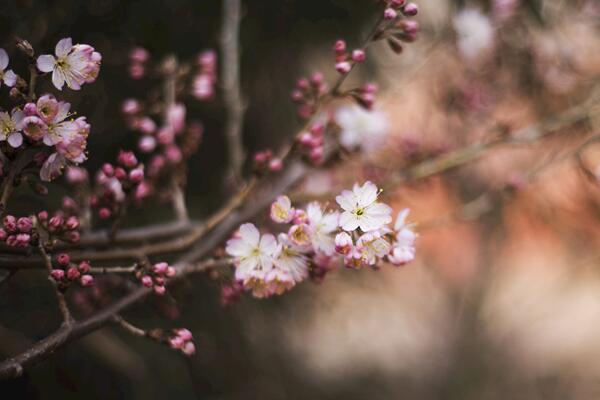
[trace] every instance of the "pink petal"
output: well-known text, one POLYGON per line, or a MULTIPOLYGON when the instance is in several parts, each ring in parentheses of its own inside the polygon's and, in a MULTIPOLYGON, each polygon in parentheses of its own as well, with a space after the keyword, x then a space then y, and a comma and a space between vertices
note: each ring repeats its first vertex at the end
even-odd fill
POLYGON ((9 62, 9 58, 5 50, 1 48, 0 49, 0 69, 3 70, 7 67, 9 62))
POLYGON ((59 41, 56 46, 55 51, 56 56, 60 58, 65 57, 70 51, 73 46, 72 45, 72 39, 70 38, 64 38, 59 41))

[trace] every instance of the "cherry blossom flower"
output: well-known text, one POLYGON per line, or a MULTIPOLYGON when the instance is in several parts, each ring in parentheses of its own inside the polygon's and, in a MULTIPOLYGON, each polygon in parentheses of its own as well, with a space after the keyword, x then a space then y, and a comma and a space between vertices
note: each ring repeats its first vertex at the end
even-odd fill
POLYGON ((10 115, 8 112, 0 112, 0 141, 7 141, 11 147, 16 148, 20 146, 23 142, 23 137, 21 132, 20 132, 23 119, 24 119, 24 114, 21 109, 15 108, 10 115))
POLYGON ((362 235, 357 241, 356 247, 361 254, 361 258, 367 265, 374 266, 377 262, 378 258, 383 258, 390 252, 391 246, 389 242, 382 237, 381 233, 377 231, 369 232, 362 235))
POLYGON ((252 223, 247 223, 240 226, 239 231, 239 237, 234 237, 227 242, 226 251, 229 255, 233 256, 236 267, 235 276, 237 280, 244 282, 245 287, 253 281, 264 281, 268 272, 273 268, 273 257, 277 250, 277 243, 275 237, 269 233, 261 236, 257 228, 252 223))
POLYGON ((52 82, 57 89, 62 90, 65 82, 70 89, 79 90, 82 84, 92 82, 96 79, 100 68, 101 55, 97 52, 91 46, 78 44, 73 46, 71 38, 64 38, 58 42, 55 48, 55 53, 56 57, 51 55, 42 55, 37 58, 37 67, 41 72, 52 73, 52 82))
POLYGON ((391 208, 385 204, 377 202, 378 189, 372 182, 368 181, 362 186, 355 184, 352 191, 346 190, 336 197, 336 201, 344 211, 341 215, 339 220, 339 224, 342 229, 346 231, 353 231, 359 228, 364 232, 374 231, 380 229, 385 225, 391 222, 391 208))
MULTIPOLYGON (((294 284, 302 281, 308 277, 308 258, 306 255, 307 251, 305 248, 298 246, 291 242, 286 234, 283 233, 278 236, 278 247, 274 262, 275 270, 281 271, 290 277, 294 284)), ((279 277, 280 272, 276 272, 274 276, 279 277)))
POLYGON ((0 48, 0 80, 4 81, 4 85, 11 87, 15 85, 17 79, 17 75, 11 70, 5 70, 8 66, 9 61, 9 57, 4 49, 0 48))
POLYGON ((417 236, 415 232, 411 229, 411 224, 406 224, 406 219, 409 213, 409 209, 404 209, 398 214, 394 228, 395 234, 395 240, 392 246, 393 246, 388 258, 391 263, 395 265, 403 265, 413 260, 414 260, 416 251, 414 244, 417 236))
POLYGON ((270 217, 274 222, 279 223, 287 223, 291 222, 295 214, 295 210, 292 208, 290 199, 286 196, 279 196, 276 201, 272 203, 270 210, 270 217))
POLYGON ((311 243, 315 252, 322 252, 328 255, 332 255, 335 251, 334 232, 338 226, 339 215, 337 212, 324 214, 318 202, 312 202, 307 207, 306 212, 308 220, 308 226, 311 243))
POLYGON ((482 54, 493 46, 494 36, 494 30, 489 18, 476 9, 464 9, 457 14, 454 18, 453 24, 457 34, 457 44, 460 54, 467 60, 473 60, 477 58, 482 54))
POLYGON ((388 121, 384 113, 377 111, 369 111, 355 104, 338 108, 335 114, 335 120, 341 129, 339 137, 339 141, 343 147, 349 150, 355 150, 362 147, 367 151, 370 151, 379 145, 388 133, 389 127, 388 121))

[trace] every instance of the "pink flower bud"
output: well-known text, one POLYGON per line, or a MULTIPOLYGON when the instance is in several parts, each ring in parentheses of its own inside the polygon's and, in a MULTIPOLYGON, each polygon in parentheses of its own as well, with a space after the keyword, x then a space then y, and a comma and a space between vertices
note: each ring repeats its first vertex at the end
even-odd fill
POLYGON ((26 116, 35 116, 37 113, 37 107, 35 103, 26 103, 24 107, 23 106, 23 111, 26 116))
POLYGON ((11 215, 9 215, 4 218, 3 223, 5 229, 9 232, 15 232, 17 229, 17 221, 15 217, 11 215))
POLYGON ((53 231, 54 231, 62 227, 64 220, 60 215, 57 215, 51 218, 50 219, 48 225, 50 230, 53 231))
POLYGON ((143 78, 145 74, 145 69, 143 65, 141 64, 136 64, 138 63, 130 65, 129 70, 129 74, 132 79, 137 80, 143 78))
POLYGON ((346 50, 346 43, 345 41, 340 39, 336 41, 333 47, 334 52, 338 54, 344 53, 346 50))
POLYGON ((311 146, 313 138, 312 134, 308 132, 302 132, 299 136, 299 143, 304 146, 309 147, 311 146))
POLYGON ((67 240, 72 243, 78 243, 80 239, 81 236, 79 232, 77 231, 68 231, 70 232, 66 232, 66 240, 67 240))
POLYGON ((182 154, 180 149, 178 146, 174 145, 169 145, 165 151, 165 155, 168 162, 172 164, 176 164, 182 161, 182 154))
POLYGON ((138 101, 134 99, 127 99, 122 103, 121 108, 121 110, 124 114, 129 115, 133 115, 138 113, 141 109, 140 105, 138 101))
POLYGON ((42 222, 47 220, 48 218, 48 212, 46 211, 40 211, 37 215, 38 220, 42 221, 42 222))
POLYGON ((297 82, 296 86, 300 89, 302 90, 306 90, 308 89, 310 85, 309 81, 305 78, 300 78, 297 82))
POLYGON ((335 66, 336 71, 343 75, 349 73, 351 69, 351 65, 350 63, 346 61, 344 61, 337 63, 335 66))
POLYGON ((403 9, 403 14, 407 16, 413 16, 417 15, 418 11, 418 6, 414 3, 408 3, 403 9))
POLYGON ((167 277, 171 277, 175 276, 177 272, 175 268, 171 266, 169 266, 166 271, 166 275, 167 277))
POLYGON ((66 221, 65 225, 67 229, 72 230, 76 229, 79 227, 80 223, 78 217, 74 216, 70 216, 66 221))
POLYGON ((173 143, 175 139, 175 134, 173 130, 169 127, 164 127, 159 130, 157 134, 157 138, 158 142, 164 145, 168 145, 173 143))
POLYGON ((183 348, 182 351, 186 356, 190 356, 194 355, 196 351, 195 344, 192 342, 189 342, 185 343, 183 348))
POLYGON ((293 90, 295 91, 292 91, 291 95, 290 95, 293 101, 297 103, 301 102, 303 100, 304 96, 301 91, 297 90, 293 90))
POLYGON ((384 19, 388 20, 392 20, 396 19, 398 15, 396 11, 392 8, 386 8, 384 12, 384 19))
POLYGON ((156 139, 152 136, 144 136, 139 140, 138 145, 138 147, 141 152, 145 153, 149 153, 153 151, 156 147, 156 139))
POLYGON ((180 336, 175 336, 169 339, 169 345, 171 348, 178 349, 182 348, 185 342, 180 336))
POLYGON ((390 6, 396 9, 398 9, 402 7, 406 2, 406 0, 392 0, 390 4, 390 6))
POLYGON ((59 269, 54 269, 50 272, 50 276, 56 281, 61 281, 65 277, 65 273, 63 270, 59 269))
POLYGON ((74 167, 72 166, 67 169, 66 176, 67 181, 71 184, 77 184, 84 183, 88 178, 88 174, 86 170, 82 168, 78 167, 74 167))
POLYGON ((70 258, 68 254, 64 253, 60 253, 57 257, 57 261, 60 265, 65 266, 69 264, 70 260, 70 258))
POLYGON ((150 55, 150 54, 147 50, 142 47, 135 47, 130 51, 129 56, 130 60, 134 62, 140 63, 144 63, 145 62, 149 59, 150 55))
POLYGON ((118 162, 122 165, 128 168, 132 168, 136 166, 138 162, 137 159, 133 153, 134 152, 126 151, 121 151, 118 156, 118 162))
POLYGON ((185 341, 191 341, 193 338, 192 332, 187 329, 178 329, 176 332, 178 336, 184 340, 185 341))
POLYGON ((129 178, 132 182, 137 183, 141 182, 143 180, 144 176, 144 172, 142 168, 136 168, 132 170, 131 170, 129 174, 129 178))
POLYGON ((136 125, 137 129, 141 132, 145 134, 151 134, 155 132, 157 128, 155 123, 151 118, 147 117, 144 117, 137 120, 136 125))
POLYGON ((164 262, 162 262, 155 264, 153 267, 153 272, 156 274, 160 275, 165 274, 169 266, 168 263, 164 262))
POLYGON ((154 277, 153 282, 154 280, 154 284, 160 286, 164 286, 166 281, 165 282, 165 278, 158 276, 159 277, 154 277))
POLYGON ((67 270, 67 275, 66 273, 67 279, 68 279, 72 281, 78 279, 81 275, 78 269, 74 267, 72 267, 67 270))
POLYGON ((98 214, 101 219, 107 219, 111 216, 111 212, 108 208, 104 207, 99 210, 98 214))
POLYGON ((126 178, 127 176, 127 174, 123 168, 119 167, 115 168, 114 176, 119 180, 122 180, 126 178))
POLYGON ((281 159, 277 158, 273 159, 272 159, 269 164, 269 170, 272 172, 277 172, 282 170, 283 168, 283 163, 281 159))
POLYGON ((102 171, 106 177, 112 177, 114 174, 114 168, 111 164, 107 163, 104 163, 102 167, 102 171))
POLYGON ((404 20, 402 24, 402 28, 405 33, 414 35, 418 33, 420 29, 420 26, 418 22, 413 20, 404 20))
POLYGON ((0 241, 5 241, 8 236, 7 232, 4 229, 0 228, 0 241))
POLYGON ((33 223, 31 219, 27 217, 22 217, 17 220, 17 226, 20 232, 25 233, 29 233, 33 227, 33 223))
POLYGON ((153 286, 153 282, 152 277, 148 275, 144 275, 141 279, 142 285, 146 287, 151 287, 153 286))
POLYGON ((366 55, 363 49, 357 49, 352 52, 352 60, 356 62, 362 62, 366 59, 366 55))
POLYGON ((90 286, 94 283, 94 279, 92 275, 86 274, 84 275, 82 275, 80 279, 80 284, 85 287, 90 286))
POLYGON ((87 261, 83 261, 79 263, 78 268, 78 269, 82 274, 86 274, 90 271, 91 267, 90 263, 87 261))
POLYGON ((165 295, 163 294, 167 291, 166 290, 164 286, 154 286, 153 291, 158 295, 165 295))
POLYGON ((24 247, 28 246, 29 242, 31 238, 29 234, 23 233, 16 235, 16 242, 15 244, 19 247, 24 247))
POLYGON ((72 198, 68 196, 65 196, 62 201, 62 208, 65 210, 76 210, 78 209, 78 205, 76 201, 72 198))

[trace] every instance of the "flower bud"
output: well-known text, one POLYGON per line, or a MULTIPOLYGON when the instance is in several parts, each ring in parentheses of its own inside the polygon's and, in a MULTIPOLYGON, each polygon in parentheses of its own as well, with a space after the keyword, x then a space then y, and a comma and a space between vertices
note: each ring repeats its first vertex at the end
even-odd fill
POLYGON ((141 279, 142 285, 146 287, 151 287, 153 286, 153 282, 152 277, 148 275, 144 275, 141 279))
POLYGON ((92 275, 87 274, 80 276, 80 284, 85 287, 90 286, 94 283, 94 279, 92 275))
POLYGON ((90 271, 91 267, 89 262, 87 261, 83 261, 78 264, 78 269, 82 274, 86 274, 90 271))
POLYGON ((67 270, 67 275, 66 273, 67 279, 68 279, 72 281, 78 279, 81 275, 78 269, 74 267, 72 267, 67 270))
POLYGON ((356 62, 362 62, 366 59, 366 55, 363 49, 357 49, 352 52, 352 60, 356 62))
POLYGON ((54 269, 50 272, 50 276, 56 281, 60 281, 65 277, 65 273, 63 270, 59 269, 54 269))
POLYGON ((418 6, 414 3, 409 3, 405 5, 402 11, 404 15, 409 16, 413 16, 417 15, 418 11, 418 6))
POLYGON ((154 286, 154 292, 158 295, 165 295, 163 294, 167 291, 166 290, 164 286, 154 286))
POLYGON ((384 11, 384 19, 388 20, 392 20, 396 19, 398 15, 396 11, 392 8, 386 8, 384 11))
POLYGON ((338 62, 335 66, 336 71, 343 75, 348 74, 352 68, 350 63, 346 61, 341 61, 343 62, 338 62))
POLYGON ((17 226, 20 232, 25 233, 29 233, 33 227, 33 223, 31 219, 27 217, 22 217, 17 220, 17 226))

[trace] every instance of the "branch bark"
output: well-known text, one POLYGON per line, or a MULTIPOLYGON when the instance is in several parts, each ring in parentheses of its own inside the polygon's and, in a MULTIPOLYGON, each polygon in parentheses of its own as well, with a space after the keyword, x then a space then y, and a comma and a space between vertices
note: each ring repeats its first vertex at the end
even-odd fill
POLYGON ((245 158, 242 139, 244 108, 241 91, 240 74, 240 59, 239 32, 241 17, 241 0, 223 0, 222 23, 222 28, 220 42, 221 49, 222 83, 222 92, 227 116, 225 128, 229 158, 229 176, 233 182, 241 182, 242 169, 245 158))

